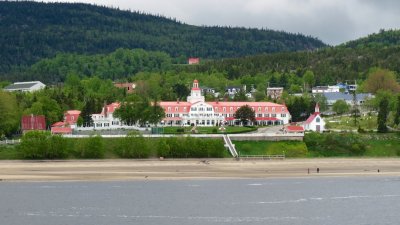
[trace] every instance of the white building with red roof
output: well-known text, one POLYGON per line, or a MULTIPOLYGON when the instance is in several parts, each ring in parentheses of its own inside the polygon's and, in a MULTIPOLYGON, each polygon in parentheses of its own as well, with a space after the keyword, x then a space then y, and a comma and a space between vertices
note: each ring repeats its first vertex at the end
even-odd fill
POLYGON ((311 115, 309 117, 303 124, 304 130, 309 131, 313 131, 322 133, 325 129, 325 122, 321 116, 320 113, 319 108, 319 104, 317 103, 315 107, 315 112, 311 115))
MULTIPOLYGON (((268 102, 221 102, 217 101, 211 102, 206 102, 199 86, 199 82, 194 80, 190 96, 188 96, 186 102, 176 101, 163 101, 158 104, 164 109, 166 117, 161 122, 161 124, 173 126, 188 126, 192 125, 201 126, 215 126, 221 124, 235 125, 240 123, 234 119, 235 112, 242 106, 247 105, 255 111, 256 125, 288 124, 291 116, 285 105, 268 102)), ((97 114, 91 114, 95 129, 106 129, 129 128, 127 125, 122 123, 118 118, 114 118, 113 114, 116 109, 120 107, 120 103, 113 103, 104 106, 101 113, 97 114)))
POLYGON ((77 124, 77 121, 81 113, 81 111, 77 110, 69 110, 64 113, 64 120, 59 122, 57 122, 51 125, 51 132, 54 134, 71 134, 73 129, 76 128, 77 124))
POLYGON ((93 119, 94 128, 99 129, 109 129, 122 128, 123 124, 121 122, 118 118, 114 118, 113 114, 116 109, 120 107, 120 103, 116 102, 104 106, 100 114, 92 114, 92 121, 93 119))
POLYGON ((241 107, 247 105, 253 109, 255 113, 256 123, 258 125, 281 124, 288 124, 291 116, 285 105, 268 102, 221 102, 217 101, 211 102, 206 102, 201 92, 198 81, 194 80, 190 96, 187 97, 187 102, 174 101, 164 102, 160 102, 160 106, 165 110, 166 118, 162 121, 167 125, 181 126, 184 125, 209 126, 214 126, 218 124, 227 124, 234 125, 240 123, 234 119, 235 112, 241 107))

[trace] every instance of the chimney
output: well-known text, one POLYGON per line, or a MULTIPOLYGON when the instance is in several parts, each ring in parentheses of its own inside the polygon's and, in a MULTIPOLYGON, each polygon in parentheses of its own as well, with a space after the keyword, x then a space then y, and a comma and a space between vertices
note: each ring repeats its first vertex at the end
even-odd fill
POLYGON ((104 102, 104 117, 107 117, 108 111, 107 105, 105 100, 104 102))
POLYGON ((178 105, 180 102, 179 98, 176 98, 178 99, 176 100, 178 105))

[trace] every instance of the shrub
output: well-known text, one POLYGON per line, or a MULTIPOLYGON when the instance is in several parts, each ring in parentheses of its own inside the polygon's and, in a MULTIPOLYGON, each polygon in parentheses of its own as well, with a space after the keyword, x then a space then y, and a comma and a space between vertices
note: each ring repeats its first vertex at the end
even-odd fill
POLYGON ((306 144, 308 149, 316 154, 314 155, 331 156, 359 156, 364 154, 366 150, 366 145, 360 135, 352 133, 327 133, 323 134, 315 133, 306 134, 304 140, 306 144))
POLYGON ((184 128, 177 128, 176 131, 178 133, 184 133, 184 128))
POLYGON ((94 159, 103 158, 105 149, 104 146, 103 139, 102 137, 97 135, 98 136, 92 136, 88 138, 82 139, 79 143, 78 141, 78 146, 75 145, 76 151, 76 156, 79 158, 94 159))
POLYGON ((138 135, 133 134, 135 135, 129 135, 121 140, 119 144, 117 146, 116 152, 120 157, 125 158, 148 158, 149 156, 149 150, 147 141, 146 141, 142 136, 138 135))
POLYGON ((22 152, 23 158, 32 159, 60 159, 68 157, 68 148, 66 139, 60 136, 51 136, 50 132, 36 131, 32 131, 25 134, 24 135, 21 140, 21 144, 17 148, 22 152))

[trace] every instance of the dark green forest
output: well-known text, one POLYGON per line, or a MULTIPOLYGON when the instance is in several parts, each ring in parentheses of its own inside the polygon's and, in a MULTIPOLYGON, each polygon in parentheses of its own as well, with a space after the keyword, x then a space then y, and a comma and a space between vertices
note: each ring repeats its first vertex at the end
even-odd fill
POLYGON ((140 48, 145 50, 166 52, 179 63, 184 63, 187 57, 198 57, 210 59, 232 57, 237 57, 256 54, 288 51, 311 50, 327 46, 318 39, 300 34, 294 34, 266 29, 257 29, 222 27, 192 26, 169 18, 137 12, 124 11, 116 9, 86 4, 56 3, 43 3, 27 1, 0 1, 0 75, 22 70, 43 58, 51 58, 60 53, 93 54, 102 54, 112 52, 119 48, 135 49, 140 48))
POLYGON ((380 33, 375 33, 371 34, 366 37, 351 41, 341 45, 342 47, 353 48, 376 48, 376 49, 388 47, 395 45, 400 45, 400 30, 386 30, 382 29, 378 32, 380 33))
POLYGON ((291 74, 292 73, 296 74, 300 77, 308 70, 314 71, 315 77, 315 85, 323 85, 334 84, 339 81, 341 82, 358 80, 362 81, 365 80, 369 70, 373 67, 379 67, 394 71, 400 75, 400 46, 395 45, 377 50, 373 48, 356 48, 356 49, 337 47, 332 47, 310 52, 276 53, 228 59, 210 61, 198 66, 186 67, 183 69, 189 72, 207 73, 211 71, 218 72, 226 72, 228 79, 235 79, 247 75, 252 75, 269 72, 274 72, 291 74))

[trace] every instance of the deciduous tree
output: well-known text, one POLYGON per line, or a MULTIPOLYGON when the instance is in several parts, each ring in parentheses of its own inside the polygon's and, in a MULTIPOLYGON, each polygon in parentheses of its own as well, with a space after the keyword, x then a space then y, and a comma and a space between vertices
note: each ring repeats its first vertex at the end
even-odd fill
POLYGON ((255 120, 255 114, 254 110, 247 105, 244 105, 238 109, 234 115, 234 118, 240 120, 242 124, 244 124, 249 121, 254 122, 255 120))
POLYGON ((368 76, 367 80, 364 83, 364 87, 365 91, 373 93, 377 93, 380 90, 385 90, 390 91, 396 93, 400 91, 400 87, 396 80, 396 75, 391 71, 383 69, 377 68, 373 69, 372 69, 368 76))
POLYGON ((332 108, 334 112, 338 115, 341 115, 349 111, 350 108, 348 104, 343 100, 338 100, 333 104, 332 108))

